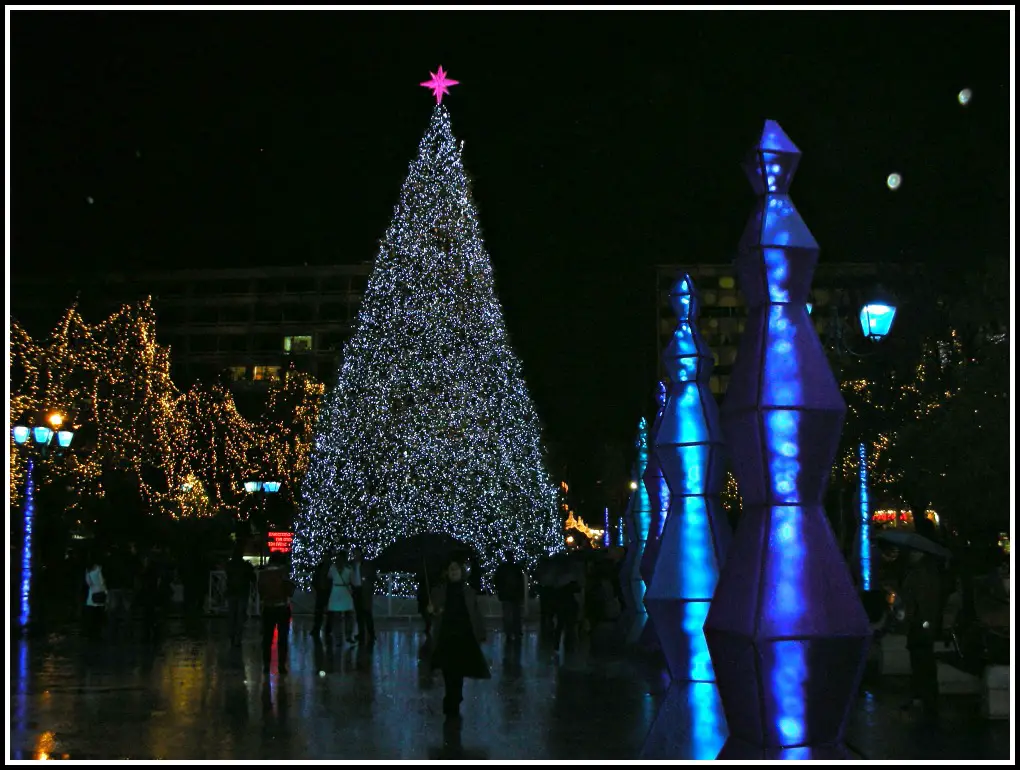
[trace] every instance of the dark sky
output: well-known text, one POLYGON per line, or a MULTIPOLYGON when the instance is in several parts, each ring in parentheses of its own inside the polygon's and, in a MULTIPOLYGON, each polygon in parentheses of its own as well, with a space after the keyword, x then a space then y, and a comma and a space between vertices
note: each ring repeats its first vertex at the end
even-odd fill
POLYGON ((821 260, 920 260, 949 268, 961 259, 1009 254, 1009 12, 759 13, 755 12, 277 12, 11 13, 11 272, 57 271, 356 262, 373 259, 434 102, 419 84, 441 63, 460 84, 447 99, 456 136, 466 141, 465 154, 509 329, 550 438, 570 445, 577 465, 603 440, 629 441, 654 386, 653 264, 730 260, 753 202, 739 163, 769 117, 778 120, 804 153, 791 195, 822 248, 821 260), (965 86, 974 92, 970 106, 960 107, 956 95, 965 86), (895 194, 884 183, 893 170, 904 176, 895 194))

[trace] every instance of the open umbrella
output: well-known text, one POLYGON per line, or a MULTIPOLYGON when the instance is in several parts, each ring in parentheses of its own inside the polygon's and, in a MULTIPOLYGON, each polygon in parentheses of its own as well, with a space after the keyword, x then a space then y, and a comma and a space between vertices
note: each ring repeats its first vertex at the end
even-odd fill
POLYGON ((393 572, 427 573, 434 576, 446 566, 447 560, 453 557, 462 558, 466 561, 473 560, 477 563, 476 555, 470 546, 444 533, 424 533, 416 535, 401 537, 383 550, 374 562, 378 573, 393 572))
POLYGON ((901 548, 907 548, 928 553, 941 558, 951 558, 951 551, 935 542, 915 532, 909 531, 883 530, 874 537, 878 539, 901 548))

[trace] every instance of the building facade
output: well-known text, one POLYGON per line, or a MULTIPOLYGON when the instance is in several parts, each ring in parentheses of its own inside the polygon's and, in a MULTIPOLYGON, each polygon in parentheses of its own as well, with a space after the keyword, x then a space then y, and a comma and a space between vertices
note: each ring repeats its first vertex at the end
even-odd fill
POLYGON ((352 332, 371 265, 279 267, 163 272, 122 279, 123 291, 116 291, 119 275, 107 278, 112 293, 140 298, 151 293, 157 316, 157 331, 162 344, 170 345, 174 379, 182 384, 225 374, 234 387, 261 386, 280 379, 290 367, 311 374, 321 381, 330 382, 335 376, 342 346, 352 332))
MULTIPOLYGON (((89 320, 101 319, 125 303, 137 302, 151 296, 157 317, 157 341, 171 348, 172 376, 180 388, 217 377, 228 379, 234 389, 260 390, 292 369, 308 373, 328 384, 335 377, 342 347, 352 332, 372 263, 354 265, 266 267, 148 272, 105 275, 75 283, 80 310, 89 320)), ((66 307, 53 306, 54 294, 24 285, 19 313, 38 319, 35 328, 54 324, 66 307)))

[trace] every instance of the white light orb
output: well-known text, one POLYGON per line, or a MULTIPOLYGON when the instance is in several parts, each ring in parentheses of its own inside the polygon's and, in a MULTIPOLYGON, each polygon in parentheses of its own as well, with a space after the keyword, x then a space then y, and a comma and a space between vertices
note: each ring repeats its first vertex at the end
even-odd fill
POLYGON ((971 100, 972 96, 972 92, 969 88, 965 88, 959 92, 958 96, 958 100, 961 105, 966 106, 971 100))
POLYGON ((91 205, 95 202, 94 201, 93 197, 87 195, 86 200, 89 205, 91 205))
POLYGON ((900 174, 895 172, 890 174, 887 178, 887 185, 890 190, 895 190, 899 188, 902 182, 902 178, 900 174))
POLYGON ((324 670, 320 670, 318 673, 319 677, 324 677, 326 676, 326 672, 324 670))

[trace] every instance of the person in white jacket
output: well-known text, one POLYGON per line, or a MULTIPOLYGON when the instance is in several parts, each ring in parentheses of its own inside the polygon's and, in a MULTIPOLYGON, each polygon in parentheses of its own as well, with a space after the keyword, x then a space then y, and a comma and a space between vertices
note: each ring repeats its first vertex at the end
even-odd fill
POLYGON ((328 616, 326 633, 327 639, 332 637, 334 615, 340 615, 340 639, 346 639, 348 644, 354 644, 353 633, 352 615, 354 610, 354 603, 351 589, 353 577, 353 570, 345 557, 341 555, 331 567, 329 571, 329 579, 333 583, 327 608, 328 616))
POLYGON ((100 634, 105 616, 105 611, 107 591, 100 563, 98 558, 91 558, 85 573, 85 579, 88 589, 85 607, 85 625, 87 634, 91 637, 95 637, 100 634))

